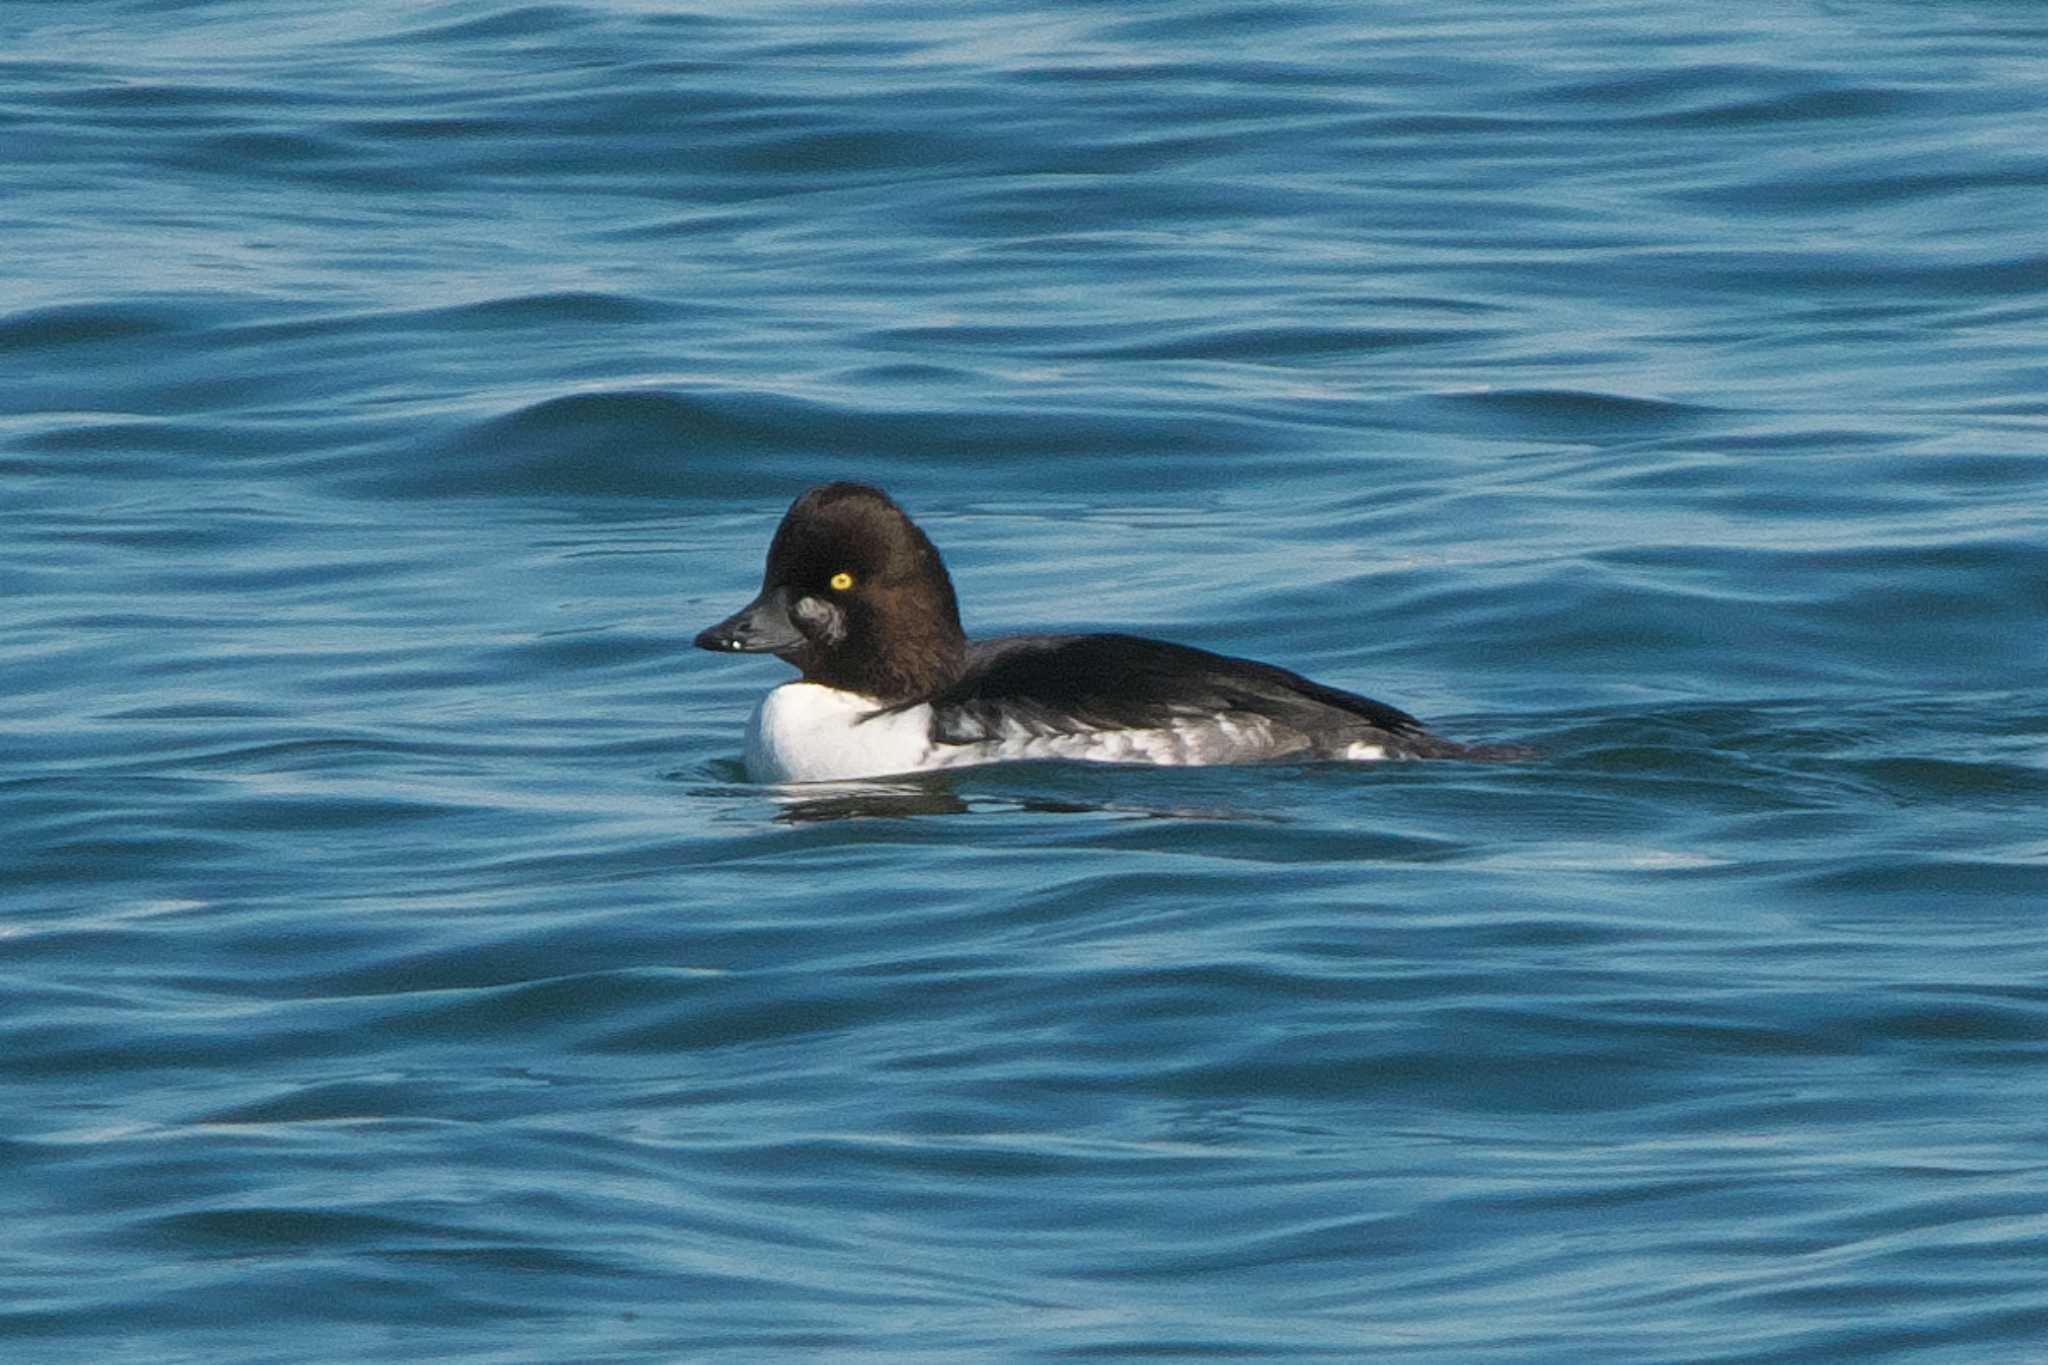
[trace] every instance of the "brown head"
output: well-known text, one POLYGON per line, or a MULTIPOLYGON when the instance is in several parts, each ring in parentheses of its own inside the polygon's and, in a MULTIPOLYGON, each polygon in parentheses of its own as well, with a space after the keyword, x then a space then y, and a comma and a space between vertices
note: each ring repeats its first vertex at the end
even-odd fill
POLYGON ((869 486, 841 482, 810 489, 792 504, 770 544, 761 593, 743 609, 695 637, 697 646, 719 652, 771 652, 800 669, 803 679, 895 704, 934 694, 960 675, 966 649, 954 591, 940 555, 925 535, 883 491, 869 486))

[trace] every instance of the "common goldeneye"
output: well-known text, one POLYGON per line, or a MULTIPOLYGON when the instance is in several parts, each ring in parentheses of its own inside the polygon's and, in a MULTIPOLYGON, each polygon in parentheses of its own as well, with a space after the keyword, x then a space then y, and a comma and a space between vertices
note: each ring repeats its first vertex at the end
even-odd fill
POLYGON ((697 647, 720 652, 772 653, 800 670, 801 678, 770 691, 751 717, 744 751, 747 776, 763 783, 840 781, 1015 759, 1056 758, 1163 765, 1274 761, 1519 756, 1508 751, 1473 749, 1439 738, 1398 709, 1270 665, 1127 634, 1017 635, 970 642, 964 635, 950 577, 933 543, 885 493, 870 486, 837 481, 808 491, 792 504, 769 546, 762 590, 750 604, 695 637, 697 647))

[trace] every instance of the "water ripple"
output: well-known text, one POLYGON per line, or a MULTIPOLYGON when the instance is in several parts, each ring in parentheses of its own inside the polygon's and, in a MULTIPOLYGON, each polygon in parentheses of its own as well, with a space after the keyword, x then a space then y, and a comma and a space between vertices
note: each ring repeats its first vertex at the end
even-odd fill
POLYGON ((1323 0, 955 11, 769 3, 710 14, 650 5, 122 1, 0 6, 8 286, 0 300, 0 612, 0 1073, 15 1120, 0 1137, 0 1329, 26 1358, 544 1360, 791 1359, 2024 1360, 2048 1334, 2043 1288, 2048 739, 2039 622, 2048 599, 2038 18, 2021 8, 1690 13, 1607 0, 1361 13, 1323 0), (1160 770, 1036 763, 802 792, 753 787, 737 762, 748 709, 785 666, 693 651, 690 636, 753 592, 776 517, 800 487, 839 476, 887 484, 945 550, 972 630, 1125 628, 1273 661, 1412 709, 1446 734, 1535 745, 1533 761, 1160 770))

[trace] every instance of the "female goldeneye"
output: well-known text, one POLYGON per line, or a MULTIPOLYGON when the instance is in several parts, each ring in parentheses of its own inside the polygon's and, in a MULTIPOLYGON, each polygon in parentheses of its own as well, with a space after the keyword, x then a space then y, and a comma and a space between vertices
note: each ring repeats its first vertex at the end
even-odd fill
POLYGON ((964 636, 950 576, 932 542, 884 492, 863 484, 836 482, 812 489, 794 501, 769 546, 762 590, 752 603, 696 636, 695 645, 711 651, 775 654, 801 671, 801 679, 772 689, 751 716, 744 753, 747 775, 760 783, 839 781, 1014 759, 1057 758, 1151 764, 1508 756, 1441 740, 1400 710, 1263 663, 1124 634, 1025 635, 970 642, 964 636))

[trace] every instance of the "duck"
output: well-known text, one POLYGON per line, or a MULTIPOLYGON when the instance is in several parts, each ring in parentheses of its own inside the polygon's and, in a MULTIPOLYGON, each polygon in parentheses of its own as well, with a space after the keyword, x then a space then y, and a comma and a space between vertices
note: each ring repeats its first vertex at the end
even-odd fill
POLYGON ((768 691, 750 716, 743 766, 751 781, 769 784, 847 782, 1002 762, 1045 759, 1159 765, 1521 757, 1520 751, 1462 745, 1434 734, 1408 712, 1274 665, 1127 633, 1017 634, 970 640, 963 630, 955 589, 940 553, 926 533, 882 489, 856 482, 830 482, 797 496, 770 541, 759 595, 695 637, 695 646, 718 653, 773 654, 800 675, 768 691))

